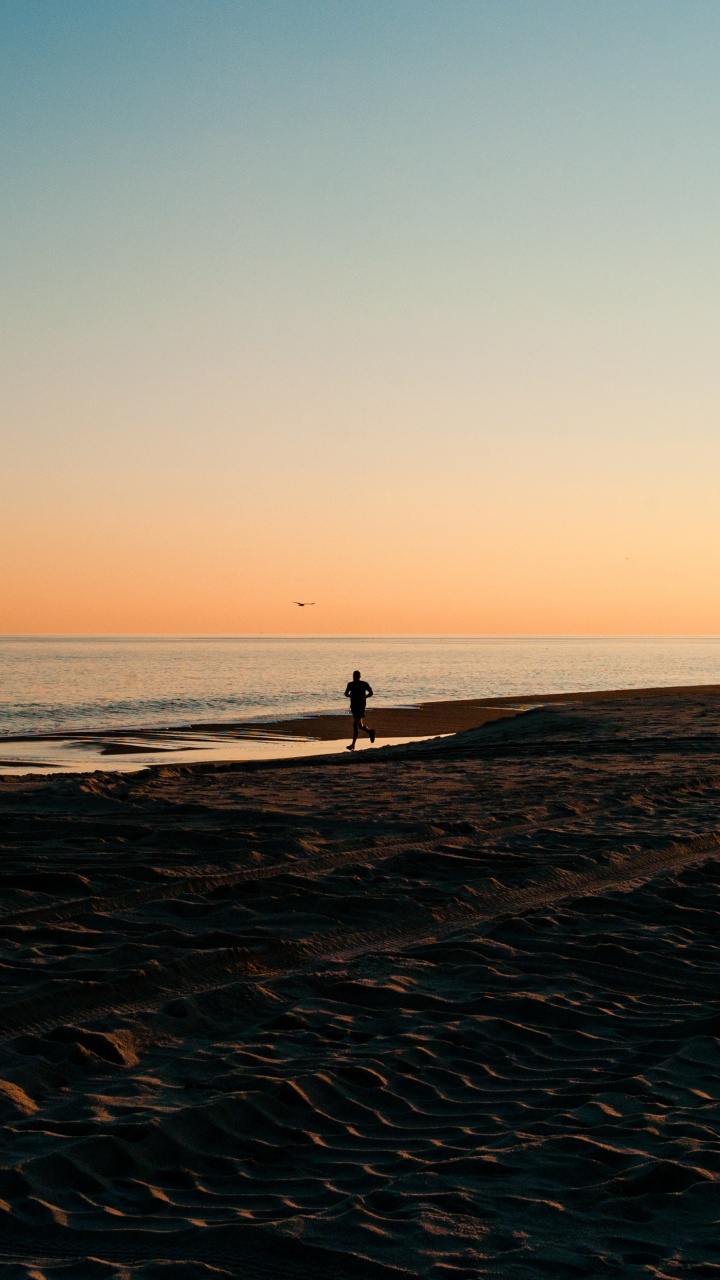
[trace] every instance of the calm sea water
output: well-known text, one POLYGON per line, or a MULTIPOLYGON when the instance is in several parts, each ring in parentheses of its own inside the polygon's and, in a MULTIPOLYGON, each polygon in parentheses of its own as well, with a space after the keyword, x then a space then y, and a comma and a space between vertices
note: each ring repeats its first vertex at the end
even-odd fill
POLYGON ((323 638, 32 638, 0 638, 0 736, 106 728, 173 727, 254 719, 269 719, 325 710, 347 710, 342 691, 357 666, 376 690, 376 705, 410 704, 423 700, 720 682, 720 637, 652 638, 403 637, 323 638))

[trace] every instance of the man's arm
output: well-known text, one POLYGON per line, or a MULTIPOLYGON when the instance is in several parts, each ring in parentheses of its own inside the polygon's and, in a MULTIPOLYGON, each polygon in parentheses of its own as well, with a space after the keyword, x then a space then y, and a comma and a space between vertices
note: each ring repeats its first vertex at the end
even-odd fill
POLYGON ((351 696, 351 683, 348 683, 345 691, 344 696, 348 698, 351 696))
POLYGON ((365 686, 366 696, 368 697, 372 697, 373 695, 373 690, 366 681, 365 686))

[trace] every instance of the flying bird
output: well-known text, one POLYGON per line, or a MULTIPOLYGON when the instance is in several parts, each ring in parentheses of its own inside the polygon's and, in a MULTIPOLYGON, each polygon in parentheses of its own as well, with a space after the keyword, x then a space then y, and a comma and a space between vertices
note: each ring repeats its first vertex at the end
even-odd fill
POLYGON ((307 602, 293 601, 292 603, 296 604, 297 606, 302 607, 310 606, 315 604, 315 602, 307 602))

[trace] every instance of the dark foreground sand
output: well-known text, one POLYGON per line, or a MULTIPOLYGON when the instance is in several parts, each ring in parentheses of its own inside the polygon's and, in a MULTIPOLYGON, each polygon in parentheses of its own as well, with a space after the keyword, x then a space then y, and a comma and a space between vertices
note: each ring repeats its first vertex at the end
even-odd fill
POLYGON ((429 1277, 720 1277, 720 839, 720 689, 616 695, 546 705, 439 742, 276 764, 169 766, 144 773, 0 779, 2 989, 0 993, 0 1276, 147 1280, 429 1277))

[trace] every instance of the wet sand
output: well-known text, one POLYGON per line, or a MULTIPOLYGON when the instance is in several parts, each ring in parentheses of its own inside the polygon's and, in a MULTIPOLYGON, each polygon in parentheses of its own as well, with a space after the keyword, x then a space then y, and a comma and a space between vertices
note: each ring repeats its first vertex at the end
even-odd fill
MULTIPOLYGON (((595 691, 424 702, 412 707, 386 707, 374 705, 372 698, 368 701, 366 718, 367 724, 375 728, 379 739, 432 736, 457 733, 517 714, 518 710, 538 705, 574 702, 600 702, 609 700, 654 698, 669 691, 662 689, 652 688, 626 691, 595 691)), ((352 736, 352 720, 349 713, 327 713, 268 722, 248 722, 243 728, 290 735, 308 735, 320 740, 341 740, 352 736)), ((676 695, 686 693, 694 697, 720 692, 719 686, 686 686, 673 689, 676 695)), ((222 725, 213 725, 213 729, 220 729, 222 725)))
POLYGON ((9 1277, 146 1280, 204 1277, 313 1278, 612 1276, 693 1277, 720 1275, 720 1045, 718 925, 720 898, 720 688, 522 699, 526 710, 435 741, 283 762, 162 766, 139 773, 0 778, 2 992, 0 996, 0 1271, 9 1277))
MULTIPOLYGON (((258 759, 280 759, 298 755, 325 754, 337 741, 349 742, 352 736, 352 717, 347 713, 328 713, 280 720, 204 723, 174 727, 113 727, 30 735, 0 736, 0 773, 42 770, 48 773, 62 771, 79 772, 105 767, 109 756, 114 767, 129 772, 170 758, 181 763, 258 759)), ((517 700, 478 700, 427 703, 411 707, 369 707, 368 721, 376 730, 378 743, 389 740, 409 741, 430 736, 453 733, 516 714, 517 700)), ((360 741, 367 745, 367 737, 361 734, 360 741)))

